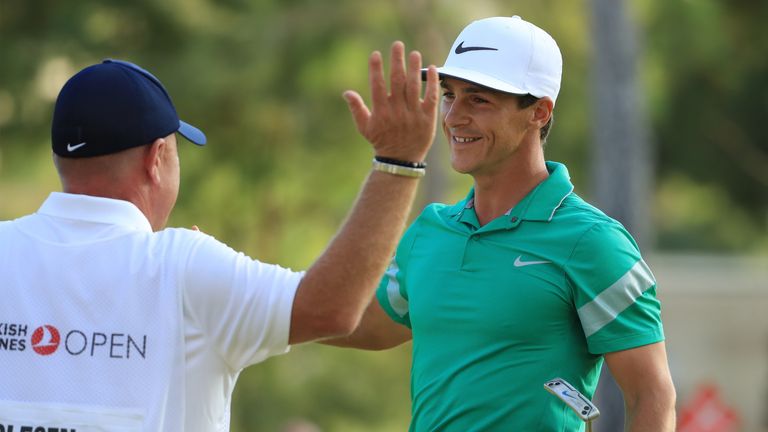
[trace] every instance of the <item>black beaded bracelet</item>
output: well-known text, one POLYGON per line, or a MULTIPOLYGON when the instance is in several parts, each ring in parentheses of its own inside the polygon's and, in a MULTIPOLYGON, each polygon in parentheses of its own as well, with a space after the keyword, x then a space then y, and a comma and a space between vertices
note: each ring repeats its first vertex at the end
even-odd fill
POLYGON ((426 168, 427 165, 426 162, 418 162, 404 161, 396 159, 377 156, 375 156, 375 160, 378 162, 394 165, 412 168, 417 168, 421 169, 426 168))

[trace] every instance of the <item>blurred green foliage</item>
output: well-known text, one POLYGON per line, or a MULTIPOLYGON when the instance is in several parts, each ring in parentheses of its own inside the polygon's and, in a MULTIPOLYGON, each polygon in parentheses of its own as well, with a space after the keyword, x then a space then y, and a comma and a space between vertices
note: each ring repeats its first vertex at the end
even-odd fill
MULTIPOLYGON (((59 187, 50 159, 48 127, 56 94, 67 78, 80 69, 107 57, 126 59, 146 67, 165 83, 183 119, 205 130, 211 143, 203 149, 181 144, 182 190, 170 225, 194 225, 254 257, 298 269, 308 268, 339 226, 369 168, 371 149, 357 134, 340 93, 350 87, 367 96, 367 57, 374 48, 385 52, 395 38, 424 53, 426 62, 441 64, 455 35, 470 20, 492 15, 519 14, 548 30, 560 44, 566 62, 554 129, 547 143, 547 158, 567 162, 578 192, 589 199, 590 87, 590 5, 583 0, 500 1, 400 0, 395 1, 247 0, 28 1, 0 0, 0 220, 34 211, 49 192, 59 187)), ((657 246, 667 250, 698 250, 754 253, 768 251, 768 134, 762 122, 768 117, 768 34, 762 25, 768 18, 768 3, 743 0, 724 2, 713 0, 638 0, 632 4, 642 43, 641 71, 656 155, 655 200, 649 203, 657 232, 657 246)), ((278 431, 293 418, 307 418, 327 431, 404 431, 408 422, 409 346, 383 353, 366 353, 309 345, 245 371, 234 397, 233 431, 278 431)), ((445 171, 440 184, 421 199, 454 201, 464 195, 469 180, 445 171)), ((447 170, 447 155, 436 150, 430 171, 447 170)))

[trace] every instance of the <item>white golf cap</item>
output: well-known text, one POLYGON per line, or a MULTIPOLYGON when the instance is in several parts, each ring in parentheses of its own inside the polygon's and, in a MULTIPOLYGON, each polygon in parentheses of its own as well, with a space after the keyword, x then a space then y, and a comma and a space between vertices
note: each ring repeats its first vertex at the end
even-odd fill
POLYGON ((530 94, 539 98, 546 96, 555 101, 559 92, 562 73, 562 56, 554 39, 542 29, 522 19, 518 16, 511 17, 491 17, 472 22, 459 34, 452 47, 443 67, 438 68, 439 77, 453 77, 504 92, 518 94, 530 94))

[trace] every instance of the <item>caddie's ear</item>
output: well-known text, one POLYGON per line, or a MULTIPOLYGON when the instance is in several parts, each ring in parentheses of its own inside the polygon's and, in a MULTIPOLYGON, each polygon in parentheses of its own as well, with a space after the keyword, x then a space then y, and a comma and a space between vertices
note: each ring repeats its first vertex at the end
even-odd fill
POLYGON ((532 121, 536 124, 537 128, 544 127, 551 118, 554 106, 554 103, 549 97, 545 96, 536 101, 536 102, 533 106, 533 110, 532 121))
POLYGON ((152 144, 148 145, 144 155, 144 168, 151 182, 159 184, 161 180, 161 170, 164 154, 168 149, 167 141, 163 138, 157 138, 152 144))

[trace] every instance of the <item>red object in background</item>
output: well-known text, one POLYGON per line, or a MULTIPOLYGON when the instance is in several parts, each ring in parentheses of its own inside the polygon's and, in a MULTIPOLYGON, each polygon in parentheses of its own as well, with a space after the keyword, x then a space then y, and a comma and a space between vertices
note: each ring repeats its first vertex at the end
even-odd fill
POLYGON ((706 385, 698 389, 693 398, 688 404, 680 409, 678 419, 677 432, 735 432, 739 430, 740 420, 736 411, 726 405, 720 399, 718 389, 711 385, 706 385))

